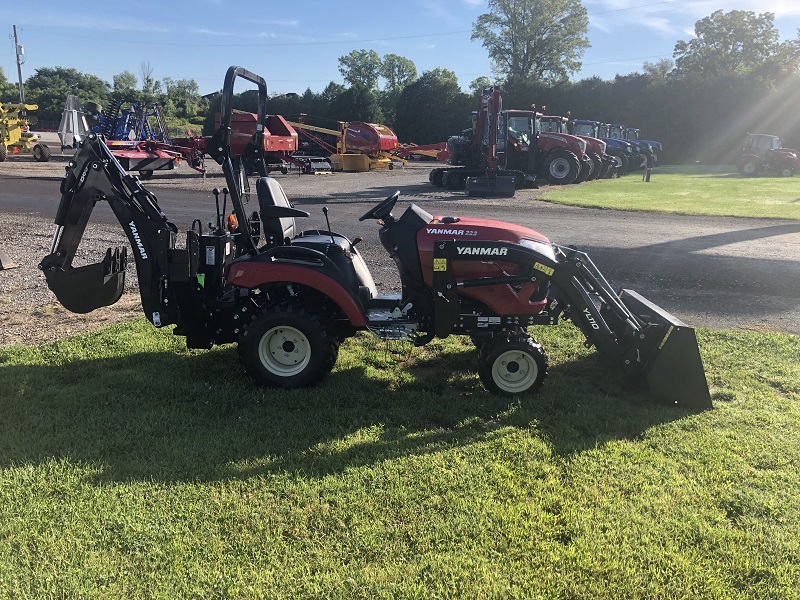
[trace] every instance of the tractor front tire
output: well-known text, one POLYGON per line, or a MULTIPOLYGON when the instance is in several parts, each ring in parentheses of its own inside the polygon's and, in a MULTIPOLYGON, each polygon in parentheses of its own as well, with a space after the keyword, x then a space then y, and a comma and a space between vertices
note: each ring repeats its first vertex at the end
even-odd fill
POLYGON ((7 156, 7 149, 5 145, 4 144, 0 144, 0 162, 4 162, 6 160, 7 156))
POLYGON ((435 168, 430 172, 429 176, 429 180, 431 184, 435 187, 443 187, 443 177, 445 170, 441 168, 435 168))
POLYGON ((137 173, 139 173, 139 178, 140 180, 145 181, 151 179, 153 176, 154 171, 152 170, 141 170, 137 173))
POLYGON ((51 157, 51 152, 49 147, 45 145, 41 144, 36 144, 33 148, 32 152, 34 159, 38 162, 48 162, 51 157))
POLYGON ((525 334, 511 333, 497 336, 488 341, 479 348, 479 357, 478 372, 481 380, 488 391, 503 396, 535 392, 541 387, 548 373, 548 359, 541 345, 525 334))
POLYGON ((791 177, 794 175, 795 169, 794 165, 791 163, 785 163, 779 167, 778 174, 782 177, 791 177))
POLYGON ((580 163, 574 153, 564 150, 556 150, 547 158, 544 167, 546 177, 551 184, 556 185, 570 184, 575 182, 578 177, 580 169, 580 163))
POLYGON ((603 165, 602 159, 597 153, 593 152, 586 153, 587 154, 592 163, 592 170, 586 180, 590 181, 600 178, 603 165))
POLYGON ((337 359, 339 344, 335 336, 330 334, 320 318, 309 309, 289 303, 266 308, 246 327, 239 340, 239 354, 249 374, 259 383, 266 386, 288 389, 304 388, 315 384, 331 371, 337 359))

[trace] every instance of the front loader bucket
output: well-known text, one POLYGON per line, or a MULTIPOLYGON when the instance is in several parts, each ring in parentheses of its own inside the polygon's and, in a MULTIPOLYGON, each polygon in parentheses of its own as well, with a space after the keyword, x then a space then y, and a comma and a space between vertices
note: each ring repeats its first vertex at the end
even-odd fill
POLYGON ((700 409, 712 408, 712 403, 694 329, 690 327, 663 309, 632 290, 622 290, 619 297, 632 314, 644 324, 638 339, 634 344, 636 355, 642 361, 641 380, 652 396, 667 403, 689 408, 700 409))
POLYGON ((513 197, 516 189, 515 182, 515 177, 512 175, 495 175, 489 174, 484 176, 467 177, 465 188, 468 196, 473 197, 513 197))
POLYGON ((127 259, 127 251, 124 247, 113 252, 108 248, 105 258, 99 263, 63 270, 50 263, 48 256, 43 260, 41 266, 50 289, 65 308, 74 313, 84 314, 104 306, 110 306, 118 301, 124 290, 125 270, 127 259))

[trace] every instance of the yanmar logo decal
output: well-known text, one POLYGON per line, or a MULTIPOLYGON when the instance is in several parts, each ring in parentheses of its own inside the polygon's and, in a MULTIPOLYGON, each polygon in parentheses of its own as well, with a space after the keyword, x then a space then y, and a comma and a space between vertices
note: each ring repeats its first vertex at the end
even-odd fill
POLYGON ((504 256, 508 254, 508 249, 504 248, 474 247, 456 247, 459 255, 469 255, 492 256, 504 256))
POLYGON ((457 229, 435 228, 426 228, 426 233, 431 234, 437 235, 460 236, 469 236, 467 237, 477 236, 477 230, 463 230, 457 229))
POLYGON ((134 221, 131 221, 129 224, 132 236, 136 243, 136 245, 142 259, 147 261, 148 256, 139 234, 134 221))
POLYGON ((588 308, 583 308, 583 312, 589 324, 593 329, 598 330, 601 328, 594 318, 588 308))

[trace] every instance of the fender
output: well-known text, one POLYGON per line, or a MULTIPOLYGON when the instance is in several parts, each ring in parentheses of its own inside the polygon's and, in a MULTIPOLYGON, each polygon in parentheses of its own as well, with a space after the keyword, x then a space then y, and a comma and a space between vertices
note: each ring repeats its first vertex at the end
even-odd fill
POLYGON ((229 284, 248 289, 252 289, 264 284, 281 282, 296 283, 315 289, 329 298, 340 308, 354 327, 361 328, 366 327, 366 317, 361 307, 349 292, 331 277, 320 272, 311 270, 307 267, 276 262, 238 261, 230 265, 227 281, 229 284))

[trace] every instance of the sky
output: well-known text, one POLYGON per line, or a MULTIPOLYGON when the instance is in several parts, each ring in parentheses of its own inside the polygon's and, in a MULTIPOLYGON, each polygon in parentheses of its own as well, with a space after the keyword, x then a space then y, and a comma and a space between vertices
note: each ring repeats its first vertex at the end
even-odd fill
MULTIPOLYGON (((41 0, 24 4, 4 1, 0 6, 0 23, 7 39, 0 38, 0 65, 9 81, 17 82, 17 67, 11 26, 16 25, 19 41, 24 47, 23 80, 42 67, 64 67, 95 75, 111 83, 114 75, 126 70, 139 77, 146 63, 156 79, 195 79, 203 95, 220 89, 228 66, 239 65, 265 77, 270 93, 301 93, 308 89, 319 92, 331 81, 342 83, 337 58, 354 50, 373 49, 380 55, 394 53, 413 60, 420 73, 442 66, 456 73, 463 90, 478 76, 493 76, 487 53, 479 41, 470 41, 473 22, 488 9, 486 0, 407 0, 387 3, 362 0, 303 0, 295 4, 262 0, 174 0, 96 3, 91 13, 77 8, 84 5, 54 0, 41 0)), ((717 10, 749 10, 759 14, 772 11, 781 40, 797 38, 800 27, 800 0, 583 0, 590 22, 588 37, 592 47, 583 54, 583 69, 572 80, 595 76, 611 80, 615 75, 641 71, 643 63, 671 57, 676 41, 692 39, 695 22, 717 10)))

